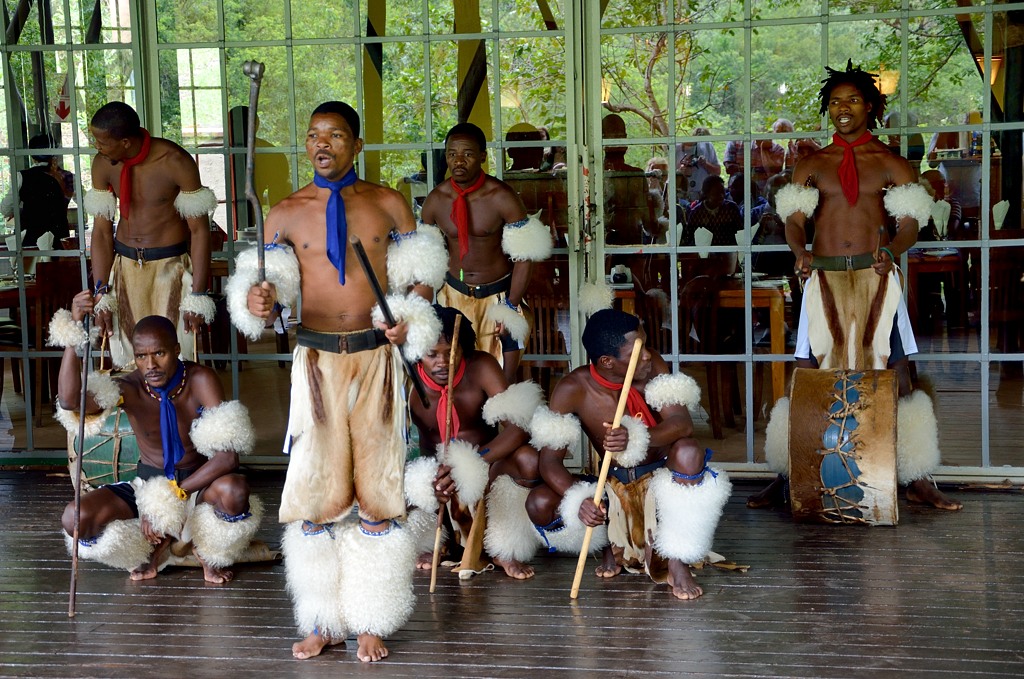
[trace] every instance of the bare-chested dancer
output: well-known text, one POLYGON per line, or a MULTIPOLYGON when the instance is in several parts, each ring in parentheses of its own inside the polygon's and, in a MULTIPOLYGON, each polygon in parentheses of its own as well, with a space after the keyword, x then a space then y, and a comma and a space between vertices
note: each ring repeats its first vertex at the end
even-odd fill
POLYGON ((449 131, 445 140, 445 153, 451 178, 434 188, 425 200, 421 216, 423 223, 437 225, 447 238, 449 257, 445 286, 436 293, 439 303, 459 310, 467 316, 477 333, 477 348, 491 354, 501 363, 509 384, 516 381, 518 367, 532 324, 532 313, 523 302, 531 276, 533 262, 548 259, 552 248, 551 232, 534 216, 528 217, 525 207, 513 189, 500 180, 485 173, 481 167, 486 159, 486 138, 478 126, 461 122, 449 131))
MULTIPOLYGON (((786 223, 786 238, 796 257, 796 272, 808 281, 801 310, 796 355, 798 366, 807 368, 892 369, 898 373, 899 394, 897 467, 899 484, 907 486, 907 500, 953 511, 963 506, 939 491, 928 477, 940 464, 935 417, 930 399, 924 392, 912 390, 907 360, 918 350, 895 271, 897 258, 915 244, 920 224, 927 223, 932 202, 909 163, 872 135, 883 115, 884 101, 871 74, 849 64, 844 72, 830 69, 820 93, 821 113, 827 112, 834 127, 833 143, 799 161, 791 183, 775 196, 779 215, 786 223), (808 249, 804 222, 813 215, 815 228, 813 245, 808 249), (895 219, 895 235, 880 226, 895 219), (845 334, 856 331, 858 336, 846 338, 845 334)), ((788 441, 770 436, 765 446, 770 467, 782 474, 788 466, 788 441)), ((748 506, 759 507, 780 502, 785 480, 781 475, 768 488, 749 499, 748 506)), ((783 399, 773 412, 772 421, 786 422, 789 416, 788 399, 783 399)), ((768 430, 783 433, 785 424, 768 430)))
MULTIPOLYGON (((150 316, 137 322, 133 335, 135 370, 114 380, 108 374, 92 373, 88 380, 86 432, 97 433, 108 415, 119 403, 134 431, 140 455, 136 481, 105 485, 82 496, 78 550, 82 557, 129 570, 132 581, 154 578, 165 563, 173 539, 193 543, 193 552, 203 566, 205 581, 221 585, 234 577, 228 567, 240 557, 257 530, 262 516, 262 502, 250 493, 245 477, 237 473, 240 455, 250 453, 256 438, 245 407, 237 401, 225 402, 222 387, 213 369, 180 360, 174 325, 162 316, 150 316)), ((95 296, 87 289, 75 295, 71 312, 58 311, 51 326, 50 344, 65 347, 59 375, 57 420, 77 436, 82 376, 81 361, 75 351, 87 337, 81 321, 94 310, 95 296)), ((74 502, 66 506, 62 519, 69 545, 74 529, 74 502)))
POLYGON ((93 188, 85 195, 83 206, 94 219, 91 249, 93 279, 103 300, 97 305, 97 327, 111 337, 111 356, 117 366, 131 363, 131 332, 137 320, 149 315, 161 315, 173 321, 184 356, 192 357, 196 330, 213 320, 216 305, 206 296, 210 263, 210 227, 208 215, 216 209, 217 199, 210 189, 202 186, 197 163, 183 148, 169 140, 152 136, 142 127, 135 111, 123 102, 110 102, 96 111, 89 126, 97 153, 92 165, 93 188))
POLYGON ((290 458, 278 519, 286 525, 282 545, 297 624, 305 638, 291 647, 299 660, 319 654, 326 645, 343 643, 349 632, 358 635, 357 657, 364 662, 378 661, 389 655, 383 639, 404 624, 413 609, 414 531, 407 522, 403 486, 405 456, 403 375, 398 346, 414 361, 435 344, 440 326, 426 298, 408 290, 417 283, 439 285, 445 266, 444 241, 435 233, 417 234, 411 210, 397 191, 358 179, 353 165, 362 148, 358 114, 347 104, 331 101, 314 109, 306 135, 306 150, 315 172, 314 181, 274 206, 266 220, 266 282, 258 286, 255 250, 241 254, 227 293, 233 323, 251 337, 258 338, 279 305, 294 306, 301 287, 301 319, 294 356, 289 419, 285 448, 290 458), (359 236, 380 283, 392 287, 391 309, 402 322, 387 330, 375 326, 375 296, 349 242, 349 235, 359 236), (352 517, 352 505, 358 504, 358 517, 352 517))
POLYGON ((551 549, 579 552, 585 527, 607 528, 607 539, 596 531, 590 549, 604 548, 603 561, 596 571, 598 577, 615 577, 624 568, 645 570, 657 582, 667 582, 676 599, 696 599, 704 592, 692 577, 688 564, 701 562, 710 550, 716 526, 732 489, 726 473, 706 466, 711 453, 697 444, 687 406, 699 403, 699 387, 685 374, 671 374, 661 355, 644 348, 637 366, 621 427, 611 427, 635 339, 647 340, 636 316, 607 308, 591 316, 581 337, 591 363, 571 372, 553 391, 549 408, 540 407, 531 424, 534 445, 540 447, 540 472, 544 484, 531 491, 527 503, 529 515, 551 549), (593 502, 594 481, 575 477, 563 466, 567 450, 578 442, 581 429, 599 452, 610 451, 614 460, 608 480, 607 504, 599 507, 593 502))
MULTIPOLYGON (((443 326, 440 340, 420 361, 418 369, 427 387, 429 406, 425 408, 417 398, 410 401, 412 418, 419 431, 421 451, 441 453, 448 398, 453 394, 451 440, 443 460, 424 459, 426 475, 437 469, 432 481, 438 501, 451 502, 449 511, 465 543, 478 501, 487 494, 489 503, 488 518, 501 510, 494 508, 489 488, 501 477, 498 488, 514 483, 526 491, 539 481, 536 450, 525 444, 529 436, 525 430, 541 400, 540 387, 529 381, 509 386, 501 367, 493 356, 475 349, 475 334, 471 325, 464 317, 459 327, 455 366, 449 364, 457 310, 434 305, 443 326)), ((532 567, 502 549, 501 520, 497 519, 485 532, 485 543, 495 550, 489 556, 513 579, 527 579, 535 575, 532 567)), ((432 553, 426 552, 420 555, 416 566, 422 569, 430 569, 432 553)))

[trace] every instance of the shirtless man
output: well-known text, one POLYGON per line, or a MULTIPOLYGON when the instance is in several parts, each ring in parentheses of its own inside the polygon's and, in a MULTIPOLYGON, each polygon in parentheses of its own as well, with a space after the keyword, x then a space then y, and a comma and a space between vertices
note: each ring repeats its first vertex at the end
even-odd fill
MULTIPOLYGON (((907 486, 907 500, 953 511, 963 506, 937 490, 927 477, 940 463, 934 412, 926 393, 912 391, 907 359, 917 348, 895 271, 897 258, 916 243, 920 223, 928 223, 932 201, 908 162, 871 134, 883 115, 884 101, 871 75, 849 64, 844 72, 827 68, 829 76, 820 92, 822 114, 827 112, 835 129, 833 143, 804 159, 796 166, 792 184, 780 190, 775 200, 780 218, 785 221, 787 241, 796 257, 796 271, 807 283, 801 312, 796 353, 797 365, 804 368, 893 369, 897 374, 900 394, 897 462, 899 483, 907 486), (813 215, 815 226, 814 244, 808 249, 804 222, 813 215), (830 329, 828 318, 845 319, 848 329, 830 329), (890 217, 896 221, 895 236, 891 238, 882 226, 890 217), (853 328, 864 335, 846 339, 842 336, 853 328), (858 299, 873 299, 871 306, 858 303, 858 299), (871 352, 880 345, 888 350, 871 352)), ((782 473, 788 462, 788 442, 768 441, 765 448, 773 452, 769 464, 782 473)), ((763 506, 779 500, 783 479, 779 478, 767 489, 749 499, 749 506, 763 506)), ((788 399, 771 415, 788 421, 788 399)))
POLYGON ((292 646, 293 656, 302 660, 319 654, 327 644, 342 644, 349 632, 358 635, 358 659, 368 663, 388 656, 383 638, 404 625, 413 607, 412 574, 415 555, 414 530, 407 525, 402 476, 406 453, 403 426, 403 376, 398 344, 411 361, 435 345, 439 324, 428 301, 414 292, 405 294, 414 284, 439 285, 446 263, 443 240, 415 232, 413 213, 397 191, 358 179, 353 165, 363 146, 358 114, 346 103, 330 101, 313 110, 306 136, 306 150, 315 172, 314 181, 274 206, 266 220, 266 281, 259 285, 255 249, 243 252, 226 290, 233 323, 250 337, 257 338, 280 305, 294 306, 301 287, 301 318, 293 364, 289 421, 284 450, 290 457, 278 521, 286 525, 282 545, 298 628, 305 638, 292 646), (381 318, 370 283, 357 262, 348 235, 359 237, 378 279, 393 290, 389 305, 400 323, 386 330, 373 324, 381 318), (350 511, 356 502, 359 507, 358 519, 350 511))
POLYGON ((606 579, 618 575, 624 567, 632 571, 643 569, 657 582, 668 582, 672 595, 680 599, 696 599, 704 593, 691 574, 688 564, 701 562, 710 550, 716 526, 732 489, 726 473, 706 466, 710 455, 694 438, 688 407, 699 402, 699 389, 690 376, 672 373, 660 355, 643 348, 634 374, 627 411, 619 428, 611 428, 635 339, 647 340, 636 316, 607 308, 591 316, 581 337, 591 364, 575 369, 554 388, 549 408, 540 407, 531 424, 533 445, 540 449, 540 475, 544 482, 530 493, 526 506, 530 517, 552 550, 579 551, 585 526, 602 527, 608 523, 606 540, 596 532, 590 549, 604 548, 603 559, 595 574, 606 579), (574 477, 562 464, 569 448, 577 444, 581 428, 599 453, 610 452, 614 457, 608 480, 607 502, 598 507, 594 502, 595 482, 574 477))
POLYGON ((114 101, 102 106, 91 119, 90 130, 97 153, 92 165, 92 189, 84 196, 83 207, 94 219, 91 249, 93 280, 103 298, 97 307, 97 327, 111 337, 111 354, 115 364, 122 367, 131 363, 131 331, 137 319, 153 314, 165 316, 175 324, 184 356, 192 357, 196 331, 214 318, 215 304, 206 294, 210 259, 210 226, 208 216, 216 207, 216 197, 209 188, 202 186, 196 162, 184 149, 169 140, 153 137, 140 124, 139 116, 128 104, 114 101))
MULTIPOLYGON (((535 572, 516 551, 505 547, 508 538, 501 531, 505 510, 502 501, 505 486, 514 485, 526 492, 538 482, 537 452, 526 444, 528 436, 525 430, 541 400, 540 387, 529 381, 509 386, 501 367, 493 356, 475 349, 476 338, 471 324, 464 317, 459 328, 455 367, 449 364, 457 310, 434 305, 443 327, 436 345, 420 360, 418 369, 428 391, 429 407, 425 408, 417 398, 410 401, 412 420, 419 430, 421 450, 428 454, 421 464, 428 465, 421 473, 430 474, 437 500, 443 503, 452 502, 449 511, 465 543, 478 501, 486 495, 488 499, 488 519, 494 518, 485 531, 485 543, 494 562, 514 579, 529 579, 535 572), (442 442, 449 394, 454 394, 450 441, 446 454, 442 442), (497 493, 486 492, 497 484, 497 493), (437 458, 428 455, 436 450, 437 458)), ((420 554, 417 568, 430 569, 432 553, 420 554)), ((519 513, 524 508, 520 499, 519 513)))
MULTIPOLYGON (((79 535, 79 555, 129 572, 132 580, 154 579, 168 558, 167 550, 175 539, 192 544, 192 552, 203 565, 205 581, 217 584, 228 582, 234 576, 227 568, 241 556, 259 527, 263 511, 259 497, 251 496, 245 477, 238 473, 239 456, 250 453, 256 438, 246 408, 237 401, 225 402, 222 387, 215 371, 201 365, 181 361, 173 323, 161 316, 149 316, 137 322, 133 334, 135 370, 114 380, 106 373, 91 373, 87 382, 86 435, 96 434, 109 414, 119 403, 133 429, 140 454, 136 480, 103 486, 82 496, 79 535)), ((57 419, 73 434, 78 435, 82 369, 76 350, 88 339, 81 320, 94 312, 96 297, 87 289, 74 296, 71 312, 59 310, 50 326, 50 344, 65 347, 59 375, 57 419)), ((74 501, 64 509, 62 521, 70 551, 74 525, 74 501)))
POLYGON ((437 302, 463 312, 477 332, 477 348, 491 354, 502 364, 507 381, 516 382, 519 363, 532 326, 532 315, 523 299, 531 277, 533 262, 548 259, 553 246, 550 230, 534 216, 528 217, 524 205, 512 188, 500 180, 483 172, 482 165, 486 158, 486 139, 479 127, 470 123, 460 123, 449 130, 445 140, 445 154, 451 177, 433 189, 424 202, 421 218, 424 223, 437 225, 447 239, 449 256, 445 285, 437 293, 437 302))

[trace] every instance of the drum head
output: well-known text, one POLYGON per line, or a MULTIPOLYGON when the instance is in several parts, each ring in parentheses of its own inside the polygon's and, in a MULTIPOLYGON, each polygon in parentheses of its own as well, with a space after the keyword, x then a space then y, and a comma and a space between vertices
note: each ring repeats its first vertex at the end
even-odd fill
MULTIPOLYGON (((81 477, 83 493, 103 485, 132 480, 136 475, 139 453, 135 437, 127 418, 121 408, 117 409, 107 417, 99 434, 93 437, 87 437, 85 441, 81 477)), ((77 436, 68 435, 69 469, 73 478, 77 453, 77 436)))

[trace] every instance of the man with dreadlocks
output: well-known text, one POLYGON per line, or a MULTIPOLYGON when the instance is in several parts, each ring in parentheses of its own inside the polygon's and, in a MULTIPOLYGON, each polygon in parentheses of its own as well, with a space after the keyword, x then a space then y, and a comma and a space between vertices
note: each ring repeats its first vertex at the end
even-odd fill
MULTIPOLYGON (((871 132, 882 119, 885 102, 875 83, 874 75, 848 64, 845 71, 826 68, 828 75, 820 91, 821 113, 827 113, 835 129, 833 143, 797 163, 792 184, 780 190, 776 197, 778 215, 785 221, 787 241, 796 257, 796 272, 807 282, 800 316, 796 355, 798 367, 830 369, 892 369, 897 372, 899 392, 897 469, 899 484, 907 486, 907 499, 952 511, 963 506, 940 492, 929 482, 929 474, 941 463, 933 405, 925 392, 912 392, 907 358, 917 350, 896 272, 896 259, 916 243, 919 224, 927 223, 932 202, 907 160, 890 152, 871 132), (808 250, 804 223, 813 216, 815 227, 814 242, 808 250), (892 234, 882 226, 890 218, 896 222, 892 234)), ((766 444, 767 463, 781 473, 788 467, 788 399, 781 399, 772 413, 766 444)), ((785 480, 780 476, 769 488, 749 499, 748 506, 765 506, 780 499, 785 480)))

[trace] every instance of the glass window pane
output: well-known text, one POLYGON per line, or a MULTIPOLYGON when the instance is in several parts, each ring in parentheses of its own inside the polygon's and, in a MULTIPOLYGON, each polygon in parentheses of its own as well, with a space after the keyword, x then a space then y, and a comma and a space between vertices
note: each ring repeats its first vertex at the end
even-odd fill
POLYGON ((561 0, 502 0, 499 5, 498 12, 498 28, 503 32, 518 31, 551 30, 565 30, 561 0))
MULTIPOLYGON (((225 67, 228 110, 240 106, 248 107, 252 80, 243 73, 243 64, 248 60, 257 60, 263 63, 265 68, 259 92, 257 137, 272 146, 291 147, 296 141, 291 127, 292 115, 292 97, 290 87, 286 47, 262 47, 258 49, 248 48, 230 48, 225 51, 225 67)), ((239 141, 231 145, 245 147, 244 134, 239 134, 239 141)), ((301 117, 307 116, 315 105, 304 112, 297 108, 301 117)), ((302 132, 305 132, 307 119, 301 119, 302 132)))
POLYGON ((981 369, 978 363, 964 362, 915 361, 919 384, 928 385, 938 423, 938 436, 942 464, 956 466, 979 466, 982 461, 979 443, 981 439, 981 369))
MULTIPOLYGON (((402 35, 417 36, 423 34, 424 16, 424 3, 420 0, 391 0, 386 3, 386 19, 385 26, 378 26, 374 24, 371 31, 369 10, 367 0, 360 0, 360 7, 359 20, 361 24, 356 31, 356 35, 367 35, 393 36, 402 35)), ((353 20, 345 17, 344 30, 346 31, 353 20)), ((374 2, 375 9, 385 4, 374 2)), ((351 5, 351 0, 339 0, 347 3, 351 5)), ((451 5, 453 3, 430 3, 437 4, 451 5)), ((339 17, 344 17, 340 12, 339 7, 339 17)), ((334 37, 330 35, 323 37, 334 37)))
POLYGON ((690 135, 697 124, 709 128, 713 135, 742 133, 746 128, 744 117, 749 85, 744 77, 743 40, 739 31, 683 31, 676 36, 677 80, 681 86, 676 90, 677 112, 676 135, 690 135))
MULTIPOLYGON (((971 309, 971 263, 977 264, 976 249, 952 247, 953 243, 934 241, 939 235, 933 222, 922 229, 918 246, 907 254, 906 285, 908 291, 907 308, 920 351, 924 353, 969 352, 977 349, 969 328, 969 316, 971 309)), ((951 210, 951 219, 956 219, 951 210)))
MULTIPOLYGON (((265 0, 259 3, 241 2, 242 3, 227 2, 223 4, 225 30, 225 39, 230 41, 277 40, 285 38, 285 0, 265 0)), ((319 10, 314 12, 307 8, 299 11, 300 14, 315 15, 323 22, 324 16, 319 10)))
MULTIPOLYGON (((818 94, 825 71, 816 57, 821 54, 821 26, 817 24, 764 27, 751 36, 751 125, 754 132, 768 131, 777 119, 789 120, 797 132, 817 131, 821 126, 818 94)), ((775 140, 786 147, 790 143, 781 140, 775 140)))
POLYGON ((500 84, 502 111, 502 123, 506 134, 511 126, 517 123, 526 123, 546 130, 549 138, 553 136, 565 137, 565 58, 564 39, 559 37, 552 39, 536 38, 505 40, 500 42, 500 84))
MULTIPOLYGON (((966 30, 980 39, 974 29, 980 23, 966 21, 961 25, 954 16, 938 16, 918 19, 915 31, 910 34, 911 48, 908 53, 910 72, 907 82, 910 111, 919 122, 928 125, 951 125, 964 124, 971 118, 980 123, 986 89, 984 81, 962 31, 966 30)), ((899 63, 899 44, 889 46, 885 58, 890 63, 899 63)), ((897 87, 897 94, 889 101, 895 101, 901 93, 897 87)))
MULTIPOLYGON (((383 136, 380 142, 391 143, 422 143, 430 140, 426 117, 426 100, 424 81, 426 48, 425 43, 384 43, 382 47, 382 93, 383 110, 380 116, 383 120, 383 136)), ((365 50, 378 46, 366 45, 365 50)), ((367 116, 372 114, 367 110, 367 116)))
MULTIPOLYGON (((804 17, 816 17, 820 15, 822 7, 822 0, 751 0, 751 19, 756 20, 761 20, 781 18, 804 17)), ((790 27, 779 27, 771 30, 786 30, 790 27)), ((690 0, 680 0, 685 3, 690 0)))
POLYGON ((160 43, 188 42, 192 43, 215 42, 220 38, 221 19, 215 2, 180 2, 180 0, 156 0, 157 38, 160 43))
MULTIPOLYGON (((1009 466, 1019 467, 1024 466, 1024 457, 1021 453, 1019 434, 1024 428, 1024 403, 1021 386, 1024 375, 1022 359, 1012 362, 993 363, 990 368, 989 379, 990 394, 988 399, 989 409, 990 465, 994 467, 1009 466)), ((951 447, 946 444, 944 451, 951 447)))
POLYGON ((298 140, 300 147, 308 124, 309 115, 314 108, 325 101, 334 100, 344 101, 359 110, 356 94, 357 73, 357 64, 362 64, 359 45, 304 45, 293 47, 292 52, 294 63, 294 109, 296 117, 298 140))
MULTIPOLYGON (((996 247, 997 241, 989 251, 989 345, 991 351, 999 353, 1021 353, 1024 349, 1022 338, 1024 331, 1024 310, 1021 303, 1024 298, 1024 246, 996 247)), ((1013 231, 1001 230, 992 234, 1000 238, 1024 238, 1024 232, 1019 230, 1013 231)), ((1014 362, 1018 371, 1022 359, 1014 362)))

